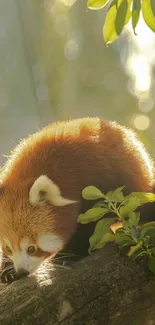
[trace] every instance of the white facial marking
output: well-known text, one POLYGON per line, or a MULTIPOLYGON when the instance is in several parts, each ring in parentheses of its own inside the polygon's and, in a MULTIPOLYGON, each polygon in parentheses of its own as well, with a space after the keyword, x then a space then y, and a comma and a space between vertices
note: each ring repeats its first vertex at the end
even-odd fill
POLYGON ((20 248, 23 250, 27 250, 27 249, 29 245, 29 241, 26 239, 22 239, 20 244, 20 248))
POLYGON ((53 234, 43 234, 39 236, 38 243, 37 243, 40 248, 44 251, 49 252, 55 252, 62 249, 63 247, 63 243, 60 237, 57 236, 53 234))
POLYGON ((11 258, 14 263, 14 265, 17 272, 19 269, 23 269, 29 271, 27 272, 31 273, 35 272, 41 263, 44 259, 39 257, 34 256, 30 256, 25 252, 15 252, 11 257, 11 258))
POLYGON ((77 201, 70 200, 61 196, 61 192, 58 186, 50 179, 45 175, 40 175, 42 176, 38 177, 32 186, 29 193, 29 200, 32 205, 37 205, 40 201, 40 192, 45 192, 45 199, 51 203, 55 206, 63 206, 74 203, 77 201))

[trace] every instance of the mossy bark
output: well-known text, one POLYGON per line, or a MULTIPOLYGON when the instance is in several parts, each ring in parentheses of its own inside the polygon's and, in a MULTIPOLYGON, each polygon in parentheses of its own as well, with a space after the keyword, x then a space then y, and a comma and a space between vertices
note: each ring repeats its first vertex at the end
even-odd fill
POLYGON ((134 262, 127 258, 120 255, 119 251, 112 245, 109 246, 76 263, 73 269, 67 269, 59 268, 55 271, 51 271, 50 278, 41 276, 24 279, 15 282, 1 289, 0 294, 0 325, 55 325, 55 324, 68 325, 155 325, 155 276, 150 273, 145 263, 134 262))

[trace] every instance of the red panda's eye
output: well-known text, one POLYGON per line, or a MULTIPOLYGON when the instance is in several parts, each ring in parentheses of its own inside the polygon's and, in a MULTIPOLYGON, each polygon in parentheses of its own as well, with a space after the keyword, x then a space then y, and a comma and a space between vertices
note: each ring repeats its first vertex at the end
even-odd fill
POLYGON ((34 255, 35 254, 37 250, 35 246, 32 245, 28 247, 27 252, 29 255, 34 255))
POLYGON ((9 246, 6 246, 5 248, 7 253, 10 254, 12 254, 12 252, 9 246))

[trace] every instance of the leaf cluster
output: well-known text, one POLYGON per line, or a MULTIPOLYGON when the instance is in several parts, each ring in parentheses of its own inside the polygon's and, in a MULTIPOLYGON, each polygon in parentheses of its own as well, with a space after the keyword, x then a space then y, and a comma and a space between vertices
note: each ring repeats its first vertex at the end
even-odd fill
POLYGON ((146 223, 142 226, 138 226, 140 219, 140 214, 137 210, 137 208, 149 202, 155 202, 155 195, 151 193, 138 192, 134 192, 124 197, 123 191, 124 187, 117 188, 116 190, 107 192, 106 194, 102 193, 99 189, 93 186, 88 186, 82 191, 82 195, 85 200, 98 201, 92 207, 84 213, 79 215, 78 219, 78 223, 85 224, 92 222, 96 222, 95 230, 89 241, 90 246, 89 248, 89 252, 103 247, 109 242, 114 242, 122 248, 126 247, 128 257, 136 258, 140 256, 147 256, 149 269, 155 274, 155 222, 146 223), (117 230, 113 230, 112 225, 119 222, 120 226, 117 230))
POLYGON ((133 30, 136 35, 136 28, 140 18, 140 14, 142 13, 143 18, 147 26, 155 33, 155 0, 111 0, 113 1, 107 0, 88 0, 87 5, 89 9, 93 9, 98 10, 103 8, 108 5, 106 16, 103 28, 103 33, 104 39, 106 44, 114 42, 118 38, 122 31, 125 25, 131 20, 133 30))

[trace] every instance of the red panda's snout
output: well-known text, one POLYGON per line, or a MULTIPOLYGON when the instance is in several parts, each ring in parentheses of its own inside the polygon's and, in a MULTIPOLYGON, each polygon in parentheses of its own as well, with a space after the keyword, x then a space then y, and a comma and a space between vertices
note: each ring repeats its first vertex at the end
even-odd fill
POLYGON ((30 238, 27 237, 23 238, 19 241, 18 242, 18 246, 16 245, 15 247, 15 239, 13 243, 6 238, 4 242, 3 240, 3 245, 2 247, 3 251, 12 261, 14 265, 17 275, 21 275, 34 273, 39 267, 43 261, 44 262, 48 257, 52 257, 63 247, 63 243, 62 241, 58 236, 50 234, 42 234, 38 236, 38 239, 35 244, 33 240, 33 243, 30 238))
MULTIPOLYGON (((0 245, 4 254, 10 258, 13 263, 18 276, 34 273, 47 258, 52 258, 61 250, 62 250, 70 238, 68 238, 68 227, 66 227, 66 219, 68 219, 71 229, 71 233, 74 232, 76 224, 76 220, 73 216, 75 208, 70 208, 72 206, 76 206, 76 202, 61 196, 60 188, 46 176, 42 175, 35 180, 30 189, 28 196, 24 198, 24 192, 17 191, 19 196, 23 200, 17 198, 13 207, 8 203, 9 193, 7 186, 1 197, 0 211, 1 215, 0 226, 0 245)), ((12 199, 15 193, 11 193, 12 199)))
POLYGON ((46 259, 55 255, 57 251, 59 251, 63 246, 62 240, 58 236, 50 234, 42 234, 38 236, 38 239, 35 244, 29 237, 24 237, 20 240, 16 241, 18 234, 19 233, 15 233, 13 242, 7 238, 3 239, 2 246, 2 250, 6 256, 8 256, 13 263, 18 276, 23 275, 34 273, 39 267, 42 262, 46 259))

